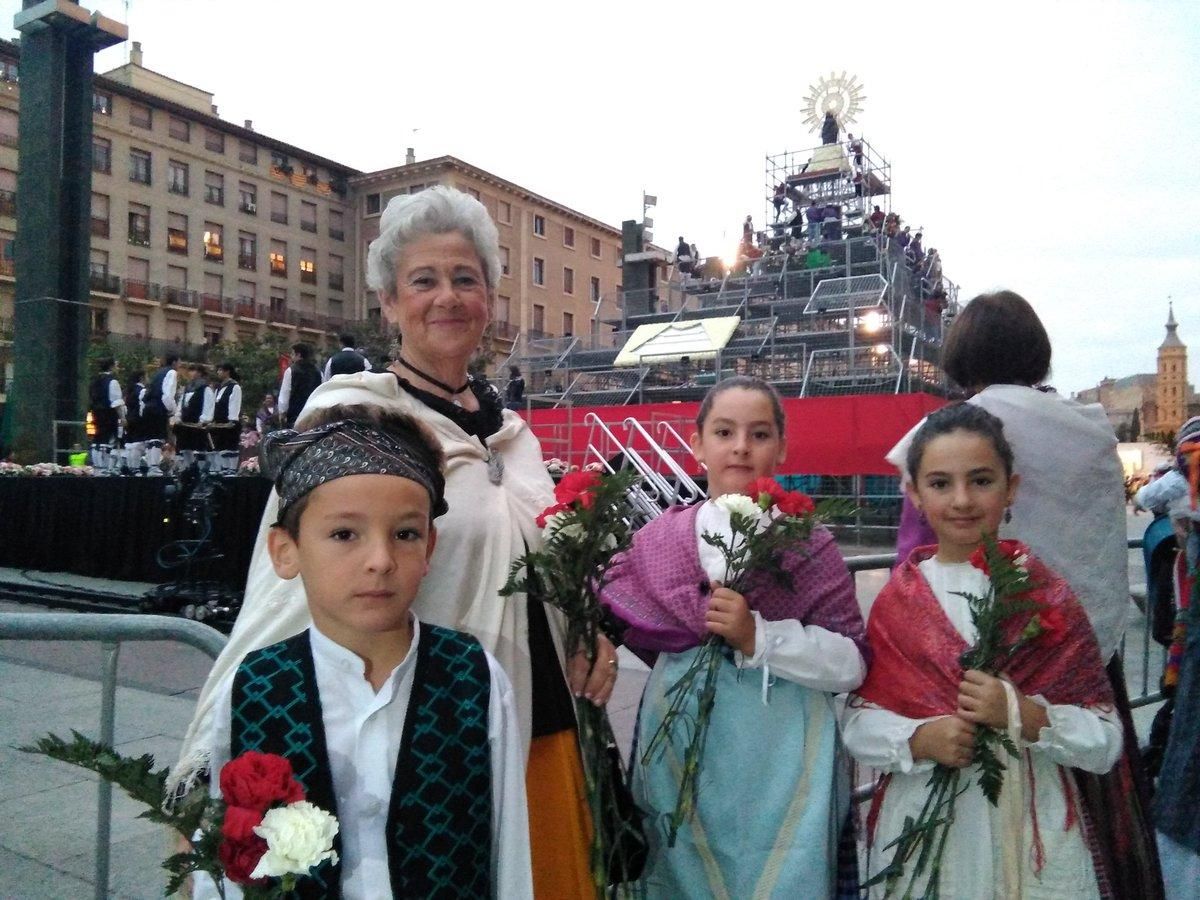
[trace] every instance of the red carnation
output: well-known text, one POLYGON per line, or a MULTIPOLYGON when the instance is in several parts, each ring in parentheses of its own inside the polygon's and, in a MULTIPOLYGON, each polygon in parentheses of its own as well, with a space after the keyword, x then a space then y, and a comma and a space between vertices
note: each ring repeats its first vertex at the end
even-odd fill
POLYGON ((226 878, 235 884, 266 884, 266 879, 251 880, 251 875, 268 848, 267 842, 256 834, 246 841, 222 840, 218 850, 218 857, 226 878))
POLYGON ((570 505, 565 503, 556 503, 542 511, 536 518, 536 523, 538 528, 545 528, 548 519, 556 514, 571 509, 570 505))
POLYGON ((1044 636, 1057 640, 1061 639, 1065 635, 1067 628, 1067 622, 1060 607, 1045 604, 1040 607, 1036 614, 1044 636))
POLYGON ((264 814, 262 811, 235 806, 227 806, 224 815, 221 832, 226 841, 239 842, 245 842, 255 837, 253 829, 262 823, 264 814))
MULTIPOLYGON (((1002 557, 1010 561, 1014 561, 1024 554, 1028 554, 1028 549, 1021 542, 1014 540, 1000 540, 996 545, 999 553, 1002 557)), ((988 565, 984 545, 980 546, 974 550, 969 558, 970 564, 990 577, 991 573, 988 565)))
POLYGON ((815 503, 806 493, 795 491, 797 492, 784 492, 776 501, 776 505, 784 516, 797 517, 813 513, 815 509, 815 503))
POLYGON ((584 509, 590 508, 594 500, 591 490, 600 485, 601 479, 599 473, 586 471, 577 471, 569 473, 562 478, 555 489, 555 497, 559 504, 570 505, 579 502, 584 509))
POLYGON ((752 482, 746 490, 747 495, 761 507, 767 509, 773 505, 777 505, 786 494, 774 477, 760 477, 752 482), (763 497, 764 493, 770 500, 764 504, 763 497))
POLYGON ((292 768, 288 760, 278 755, 248 751, 224 765, 220 774, 220 784, 222 796, 227 805, 263 812, 275 805, 284 805, 303 800, 305 796, 303 788, 294 777, 292 768))

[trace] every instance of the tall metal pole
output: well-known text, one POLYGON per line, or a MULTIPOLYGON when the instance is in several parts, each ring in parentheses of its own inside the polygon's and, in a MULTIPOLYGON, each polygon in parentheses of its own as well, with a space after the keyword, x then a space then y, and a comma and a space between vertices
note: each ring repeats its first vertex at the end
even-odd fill
POLYGON ((82 418, 86 372, 84 366, 89 327, 89 282, 93 53, 127 38, 125 26, 81 8, 74 0, 25 0, 24 9, 14 17, 14 25, 21 34, 21 107, 27 113, 20 117, 15 263, 14 378, 7 413, 13 453, 24 462, 50 461, 55 445, 55 420, 77 421, 82 418))

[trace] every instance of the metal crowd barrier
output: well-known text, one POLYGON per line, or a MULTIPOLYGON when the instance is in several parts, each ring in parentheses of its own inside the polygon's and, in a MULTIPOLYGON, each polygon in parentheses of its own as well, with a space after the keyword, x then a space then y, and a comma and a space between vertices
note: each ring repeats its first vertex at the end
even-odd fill
MULTIPOLYGON (((99 743, 113 746, 118 662, 121 643, 133 641, 172 641, 189 645, 215 659, 226 643, 226 636, 206 625, 188 619, 150 615, 87 613, 0 612, 0 640, 99 641, 102 649, 102 688, 99 743)), ((112 784, 100 778, 98 788, 98 800, 95 863, 95 897, 100 900, 108 896, 110 855, 112 784)))

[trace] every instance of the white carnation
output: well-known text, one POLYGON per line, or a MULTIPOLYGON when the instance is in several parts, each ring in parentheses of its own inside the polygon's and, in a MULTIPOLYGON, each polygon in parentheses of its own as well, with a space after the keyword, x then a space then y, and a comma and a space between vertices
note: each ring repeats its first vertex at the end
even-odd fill
POLYGON ((268 850, 260 859, 251 876, 255 879, 266 877, 278 877, 290 874, 307 875, 311 868, 328 859, 337 862, 337 855, 331 846, 339 828, 337 818, 307 801, 299 801, 286 806, 273 808, 267 811, 261 823, 253 831, 267 842, 268 850))
POLYGON ((1014 566, 1019 570, 1026 573, 1028 572, 1029 558, 1029 554, 1023 553, 1014 558, 1013 561, 1014 566))
POLYGON ((730 493, 717 498, 714 502, 717 507, 727 512, 731 517, 736 514, 745 517, 756 524, 762 516, 762 510, 754 500, 744 494, 730 493))
POLYGON ((571 516, 569 511, 561 511, 547 518, 543 531, 543 539, 548 540, 554 533, 561 533, 561 537, 572 539, 581 538, 584 533, 583 526, 578 522, 567 522, 571 516))

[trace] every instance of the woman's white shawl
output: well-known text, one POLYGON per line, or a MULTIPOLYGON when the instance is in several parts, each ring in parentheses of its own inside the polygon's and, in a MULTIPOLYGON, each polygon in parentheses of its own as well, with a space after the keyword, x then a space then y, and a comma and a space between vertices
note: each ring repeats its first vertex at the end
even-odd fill
MULTIPOLYGON (((303 412, 339 404, 370 404, 408 413, 428 425, 439 439, 446 457, 446 496, 449 512, 437 520, 438 540, 429 571, 413 604, 420 621, 469 632, 499 661, 512 683, 518 708, 520 733, 527 753, 531 730, 531 671, 528 642, 527 602, 524 595, 498 596, 514 560, 541 543, 535 517, 553 501, 553 483, 545 469, 539 443, 520 416, 505 409, 501 429, 487 440, 487 446, 504 460, 503 478, 498 486, 488 479, 487 452, 479 440, 403 391, 392 373, 360 373, 335 377, 315 389, 303 412)), ((278 495, 272 492, 262 519, 250 567, 243 607, 227 644, 211 670, 203 688, 172 782, 178 784, 205 766, 210 748, 204 746, 215 696, 230 689, 234 672, 247 653, 300 633, 311 623, 300 578, 285 581, 276 576, 266 549, 266 532, 277 519, 278 495)), ((560 616, 547 608, 552 633, 561 661, 562 633, 560 616)))
MULTIPOLYGON (((1130 603, 1123 471, 1116 451, 1117 439, 1103 409, 1099 404, 1084 405, 1056 394, 1016 385, 991 385, 968 400, 1000 418, 1015 456, 1014 470, 1021 478, 1010 522, 1001 527, 1001 536, 1017 538, 1029 545, 1036 555, 1066 580, 1083 606, 1097 636, 1102 658, 1107 662, 1116 651, 1124 632, 1130 603)), ((906 453, 918 424, 888 454, 886 458, 906 475, 906 453)))

